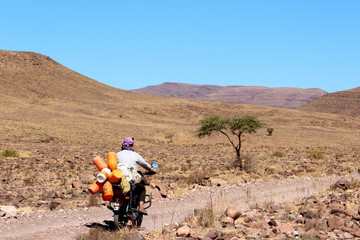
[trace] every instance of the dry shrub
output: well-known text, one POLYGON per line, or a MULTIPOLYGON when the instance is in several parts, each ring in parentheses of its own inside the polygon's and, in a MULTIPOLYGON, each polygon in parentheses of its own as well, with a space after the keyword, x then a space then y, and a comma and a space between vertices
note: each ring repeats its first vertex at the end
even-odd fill
POLYGON ((307 157, 313 159, 323 159, 324 157, 324 152, 320 151, 313 151, 309 153, 307 157))
POLYGON ((210 208, 198 209, 194 211, 194 216, 196 220, 196 223, 200 226, 207 228, 214 226, 214 213, 211 207, 210 208))
POLYGON ((13 150, 6 150, 2 151, 2 156, 5 157, 19 157, 19 155, 17 151, 13 150))
POLYGON ((76 240, 124 240, 126 239, 126 235, 130 233, 128 229, 121 229, 117 231, 111 232, 113 231, 108 231, 103 228, 99 227, 95 227, 90 229, 89 233, 77 235, 75 239, 76 240))
POLYGON ((187 180, 187 183, 190 184, 200 184, 204 179, 206 174, 205 173, 203 170, 199 170, 191 172, 187 180))
POLYGON ((88 201, 87 207, 95 207, 100 206, 100 202, 98 198, 98 195, 96 194, 94 195, 90 195, 88 201))
POLYGON ((286 155, 284 153, 279 151, 275 151, 272 155, 272 156, 277 157, 283 157, 286 155))

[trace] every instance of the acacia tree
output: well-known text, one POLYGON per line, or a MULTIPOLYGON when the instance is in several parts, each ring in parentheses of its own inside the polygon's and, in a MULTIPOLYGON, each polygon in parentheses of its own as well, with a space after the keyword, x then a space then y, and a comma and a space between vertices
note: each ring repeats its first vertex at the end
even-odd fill
POLYGON ((244 133, 250 133, 248 134, 254 133, 260 128, 266 125, 259 120, 255 116, 246 115, 242 117, 229 119, 230 118, 221 118, 217 116, 209 116, 204 119, 200 120, 201 126, 197 131, 199 138, 206 136, 210 136, 214 132, 218 132, 224 135, 229 140, 231 144, 234 148, 236 152, 236 159, 239 164, 240 170, 243 170, 243 166, 241 157, 240 152, 243 140, 242 141, 242 137, 244 133))

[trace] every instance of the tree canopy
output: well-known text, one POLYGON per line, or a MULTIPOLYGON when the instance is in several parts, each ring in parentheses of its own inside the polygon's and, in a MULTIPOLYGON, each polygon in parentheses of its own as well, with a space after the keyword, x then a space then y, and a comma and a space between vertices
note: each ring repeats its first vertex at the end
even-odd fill
POLYGON ((266 125, 259 120, 258 120, 256 116, 246 115, 242 117, 236 117, 231 119, 227 118, 221 118, 217 116, 210 116, 200 120, 201 126, 197 132, 199 138, 206 136, 210 136, 214 132, 218 132, 226 136, 229 141, 234 148, 236 152, 236 157, 240 164, 240 169, 242 169, 242 163, 240 155, 240 152, 243 140, 241 138, 244 133, 250 133, 248 134, 254 133, 260 128, 266 125), (236 140, 231 139, 231 135, 236 136, 236 140))

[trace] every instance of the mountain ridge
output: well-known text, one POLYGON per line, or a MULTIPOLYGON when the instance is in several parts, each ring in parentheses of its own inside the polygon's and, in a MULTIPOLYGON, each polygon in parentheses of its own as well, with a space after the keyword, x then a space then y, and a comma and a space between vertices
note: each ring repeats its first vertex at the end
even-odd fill
POLYGON ((327 94, 313 101, 301 106, 296 109, 310 112, 318 112, 345 115, 353 117, 360 117, 360 87, 350 89, 327 94))
POLYGON ((310 88, 306 89, 286 87, 273 88, 260 86, 244 86, 232 85, 228 86, 210 85, 200 85, 170 82, 166 82, 159 85, 154 85, 143 88, 130 90, 137 93, 164 96, 186 98, 192 98, 206 100, 228 102, 244 104, 248 104, 265 106, 283 108, 294 109, 315 99, 326 94, 326 91, 316 88, 310 88))

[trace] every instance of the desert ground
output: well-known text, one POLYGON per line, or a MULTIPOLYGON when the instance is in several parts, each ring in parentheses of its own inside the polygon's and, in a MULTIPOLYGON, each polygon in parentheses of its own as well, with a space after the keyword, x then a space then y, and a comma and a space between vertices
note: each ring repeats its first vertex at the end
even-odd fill
MULTIPOLYGON (((32 53, 1 51, 0 60, 0 114, 0 152, 15 151, 17 156, 0 155, 0 205, 16 207, 18 214, 16 218, 3 213, 0 222, 17 226, 13 221, 22 221, 44 211, 51 213, 69 211, 88 211, 94 207, 101 208, 101 196, 92 197, 86 189, 93 182, 98 171, 91 160, 97 155, 106 158, 106 153, 119 151, 121 139, 128 136, 135 137, 135 150, 149 162, 158 162, 160 166, 156 175, 151 177, 154 186, 149 188, 159 205, 164 201, 172 201, 204 189, 223 188, 245 184, 264 184, 269 181, 277 181, 314 178, 324 179, 328 177, 355 176, 351 181, 353 187, 345 188, 353 202, 358 193, 355 182, 357 178, 360 156, 360 118, 353 116, 276 108, 251 105, 143 95, 109 87, 72 71, 44 56, 32 53), (200 125, 199 120, 212 115, 231 118, 252 114, 267 125, 255 133, 245 134, 241 152, 247 159, 245 171, 241 171, 234 165, 235 153, 225 136, 216 134, 199 139, 196 133, 200 125), (266 128, 273 128, 274 132, 270 137, 266 128)), ((344 230, 334 231, 327 226, 320 226, 312 228, 330 237, 332 233, 343 236, 344 230)), ((226 232, 226 239, 243 236, 234 228, 233 234, 226 232)), ((345 226, 357 231, 355 220, 345 226)), ((231 232, 228 227, 222 227, 218 231, 231 232)), ((321 197, 323 203, 330 200, 326 196, 321 197)), ((223 211, 233 203, 223 204, 223 211)), ((272 237, 285 237, 284 232, 272 237)), ((7 230, 0 227, 0 231, 16 231, 16 229, 7 230)), ((353 212, 353 218, 359 213, 353 212)), ((99 217, 99 223, 105 220, 99 217)), ((156 212, 155 206, 151 211, 156 212)))

